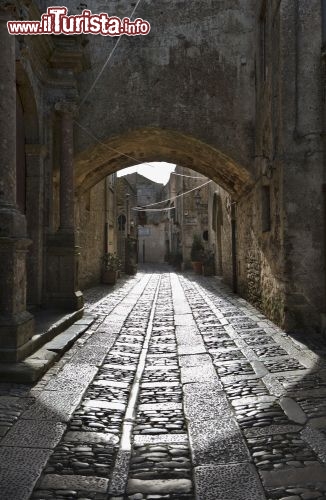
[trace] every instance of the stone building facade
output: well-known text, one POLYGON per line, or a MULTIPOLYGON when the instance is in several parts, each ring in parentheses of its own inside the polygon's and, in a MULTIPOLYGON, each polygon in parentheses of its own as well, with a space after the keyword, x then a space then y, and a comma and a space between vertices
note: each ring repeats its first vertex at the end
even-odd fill
POLYGON ((120 178, 118 182, 123 182, 130 186, 134 195, 129 204, 131 222, 134 232, 134 236, 137 236, 138 244, 138 262, 142 264, 149 263, 163 263, 165 258, 165 225, 164 221, 165 217, 163 213, 149 210, 165 206, 160 204, 152 207, 148 206, 162 201, 163 189, 163 184, 157 183, 143 176, 136 172, 136 173, 126 175, 120 178), (136 210, 137 207, 142 208, 143 206, 144 210, 136 210))
POLYGON ((137 237, 137 227, 138 221, 137 214, 131 210, 137 205, 137 192, 135 188, 128 180, 127 176, 122 176, 117 179, 116 192, 116 201, 117 207, 116 211, 117 217, 117 252, 122 264, 122 270, 125 271, 126 267, 126 243, 128 236, 137 237))
MULTIPOLYGON (((160 1, 160 10, 151 2, 141 2, 136 15, 151 22, 151 33, 144 37, 122 37, 105 69, 99 74, 117 40, 99 36, 8 36, 6 22, 10 19, 37 19, 51 2, 44 0, 0 1, 1 90, 0 97, 0 317, 0 360, 13 361, 21 359, 33 349, 33 317, 26 304, 82 309, 83 303, 81 287, 95 280, 98 272, 97 265, 88 274, 81 258, 81 240, 86 247, 92 239, 86 235, 80 239, 79 224, 90 225, 86 220, 87 200, 91 187, 103 193, 105 179, 120 169, 147 161, 164 161, 190 168, 211 179, 224 190, 221 196, 222 208, 227 203, 236 246, 232 274, 238 290, 284 328, 323 328, 325 308, 325 153, 324 113, 325 101, 325 69, 323 45, 325 41, 325 1, 298 2, 273 0, 250 0, 160 1)), ((97 0, 92 3, 92 12, 106 11, 111 15, 130 16, 132 8, 128 0, 107 3, 97 0)), ((84 5, 69 0, 65 2, 71 14, 79 13, 84 5)), ((105 218, 103 213, 98 223, 102 225, 105 218)))
POLYGON ((103 265, 103 257, 105 253, 117 253, 118 222, 117 217, 117 203, 116 174, 112 174, 96 185, 81 197, 78 206, 77 222, 76 223, 79 233, 80 257, 79 262, 79 279, 80 287, 84 289, 100 282, 103 265))
POLYGON ((166 187, 167 197, 171 199, 170 205, 169 222, 168 226, 166 230, 169 238, 169 251, 173 261, 173 255, 180 253, 182 260, 184 269, 191 269, 191 249, 193 241, 195 235, 201 239, 203 245, 206 249, 212 248, 209 241, 208 218, 209 179, 193 170, 186 168, 176 166, 175 172, 171 174, 169 181, 166 187))

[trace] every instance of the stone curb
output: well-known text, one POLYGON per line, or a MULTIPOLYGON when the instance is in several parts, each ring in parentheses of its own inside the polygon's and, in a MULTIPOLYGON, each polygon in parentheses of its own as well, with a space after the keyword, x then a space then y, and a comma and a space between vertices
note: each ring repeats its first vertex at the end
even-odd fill
MULTIPOLYGON (((23 361, 16 363, 0 363, 0 379, 5 382, 20 383, 35 383, 72 345, 92 324, 95 320, 95 316, 85 315, 85 318, 80 318, 81 311, 76 311, 75 313, 65 316, 50 327, 42 336, 49 340, 40 349, 29 356, 23 361)), ((36 342, 41 343, 37 338, 36 342)))

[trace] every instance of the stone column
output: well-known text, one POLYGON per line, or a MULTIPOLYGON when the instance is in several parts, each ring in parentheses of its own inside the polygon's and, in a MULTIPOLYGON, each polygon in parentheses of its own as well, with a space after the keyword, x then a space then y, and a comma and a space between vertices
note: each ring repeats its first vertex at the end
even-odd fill
POLYGON ((60 232, 74 232, 75 223, 74 216, 74 180, 73 157, 73 117, 77 110, 76 106, 73 104, 60 102, 56 104, 55 109, 61 114, 61 156, 60 179, 60 232))
POLYGON ((73 117, 77 107, 73 103, 60 102, 55 105, 55 110, 60 114, 61 120, 61 135, 60 194, 60 224, 58 232, 53 235, 49 235, 47 241, 47 302, 49 306, 58 306, 70 310, 80 310, 83 306, 83 296, 78 287, 78 277, 79 249, 75 224, 74 168, 73 161, 73 117))
POLYGON ((44 159, 47 153, 47 149, 44 145, 36 144, 27 144, 25 148, 26 160, 26 213, 28 233, 32 240, 32 244, 28 255, 27 264, 27 276, 28 280, 27 303, 33 305, 40 305, 42 301, 43 269, 43 242, 44 222, 43 218, 44 208, 44 159))
POLYGON ((33 317, 26 310, 26 254, 30 241, 26 236, 26 221, 24 215, 20 213, 16 206, 16 86, 15 63, 15 37, 8 34, 6 23, 9 19, 13 19, 14 11, 12 4, 0 0, 0 50, 2 63, 0 74, 0 283, 0 361, 10 362, 22 359, 32 349, 29 341, 33 335, 34 327, 33 317))

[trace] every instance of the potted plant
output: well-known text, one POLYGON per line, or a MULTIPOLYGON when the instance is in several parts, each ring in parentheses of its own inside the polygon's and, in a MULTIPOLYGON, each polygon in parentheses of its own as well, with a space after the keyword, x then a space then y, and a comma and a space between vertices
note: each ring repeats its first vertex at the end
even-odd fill
POLYGON ((193 239, 191 250, 191 258, 193 269, 194 270, 196 274, 202 274, 202 265, 204 254, 204 248, 203 244, 199 235, 194 234, 193 239))
POLYGON ((215 255, 213 251, 209 250, 208 250, 204 252, 203 261, 203 275, 206 276, 211 276, 215 275, 215 255))
POLYGON ((116 253, 106 253, 103 258, 104 266, 102 274, 102 281, 104 284, 108 284, 113 285, 116 283, 118 275, 118 271, 121 265, 120 260, 117 256, 116 253))

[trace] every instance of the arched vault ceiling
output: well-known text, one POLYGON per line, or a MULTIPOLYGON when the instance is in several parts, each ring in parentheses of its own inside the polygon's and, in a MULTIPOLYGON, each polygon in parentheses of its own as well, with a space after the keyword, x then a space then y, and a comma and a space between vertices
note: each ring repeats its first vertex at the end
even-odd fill
POLYGON ((243 167, 221 152, 193 137, 171 130, 152 128, 139 129, 134 130, 122 135, 110 138, 100 143, 97 142, 89 148, 78 155, 75 159, 75 170, 76 194, 80 195, 92 187, 108 175, 127 167, 144 162, 163 161, 190 168, 210 178, 226 190, 237 200, 252 184, 251 174, 243 167))

